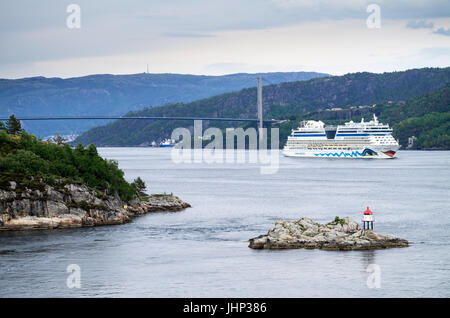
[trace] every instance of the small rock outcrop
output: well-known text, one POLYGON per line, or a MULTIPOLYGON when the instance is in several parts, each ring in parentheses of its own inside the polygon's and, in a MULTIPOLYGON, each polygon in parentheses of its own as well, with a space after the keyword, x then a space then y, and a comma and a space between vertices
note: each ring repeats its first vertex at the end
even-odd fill
POLYGON ((408 246, 408 241, 396 237, 391 235, 386 235, 377 233, 372 230, 363 230, 357 222, 348 217, 342 218, 336 217, 334 221, 326 224, 319 224, 308 218, 304 217, 296 221, 276 221, 275 226, 268 233, 249 240, 249 247, 255 249, 285 249, 300 248, 313 249, 336 250, 364 250, 408 246))
POLYGON ((155 211, 179 211, 191 206, 174 195, 159 194, 146 196, 140 200, 136 200, 127 203, 121 201, 119 197, 101 194, 81 184, 61 184, 53 186, 36 183, 31 187, 18 187, 18 183, 12 181, 7 189, 0 189, 0 230, 17 230, 40 229, 68 228, 90 226, 121 224, 130 222, 131 218, 155 211))
POLYGON ((191 205, 183 201, 177 197, 172 195, 162 194, 154 194, 147 197, 142 201, 134 201, 130 202, 127 208, 128 214, 133 217, 139 216, 150 212, 167 211, 171 211, 173 212, 182 210, 191 207, 191 205))

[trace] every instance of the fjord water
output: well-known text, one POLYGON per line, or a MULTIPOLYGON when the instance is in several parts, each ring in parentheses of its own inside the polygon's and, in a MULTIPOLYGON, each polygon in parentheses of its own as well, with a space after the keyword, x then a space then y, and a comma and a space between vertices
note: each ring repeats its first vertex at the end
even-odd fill
POLYGON ((99 148, 101 156, 117 160, 129 181, 140 175, 146 182, 151 192, 172 192, 191 204, 192 208, 181 212, 148 214, 124 225, 64 230, 0 233, 0 297, 67 297, 275 297, 450 297, 450 152, 431 151, 400 151, 396 160, 306 159, 280 157, 279 172, 272 174, 262 174, 256 164, 172 163, 169 149, 129 148, 99 148), (249 249, 246 240, 264 233, 279 219, 297 219, 305 215, 319 222, 328 222, 336 216, 349 216, 359 221, 367 204, 375 212, 375 231, 389 233, 410 240, 411 246, 407 248, 365 251, 285 250, 277 251, 249 249), (66 285, 68 264, 78 264, 81 269, 81 289, 69 289, 66 285), (368 288, 368 264, 377 264, 380 270, 380 288, 368 288))

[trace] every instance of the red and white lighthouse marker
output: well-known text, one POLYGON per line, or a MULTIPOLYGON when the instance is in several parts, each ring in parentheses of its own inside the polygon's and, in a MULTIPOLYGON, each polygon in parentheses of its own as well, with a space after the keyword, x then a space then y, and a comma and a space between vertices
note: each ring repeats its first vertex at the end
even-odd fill
POLYGON ((373 213, 370 209, 368 205, 367 207, 368 208, 364 211, 362 219, 363 224, 363 228, 364 230, 368 230, 372 229, 373 231, 373 223, 375 220, 373 213))

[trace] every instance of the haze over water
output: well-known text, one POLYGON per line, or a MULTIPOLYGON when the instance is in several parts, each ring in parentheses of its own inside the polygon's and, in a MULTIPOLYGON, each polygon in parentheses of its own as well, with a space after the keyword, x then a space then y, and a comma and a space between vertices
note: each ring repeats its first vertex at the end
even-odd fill
POLYGON ((193 206, 182 212, 148 214, 124 225, 62 230, 0 233, 0 297, 87 297, 298 297, 450 297, 450 292, 450 195, 450 151, 399 151, 397 160, 305 159, 280 157, 280 168, 277 173, 262 175, 258 166, 253 164, 176 164, 171 161, 170 149, 128 148, 99 148, 100 155, 118 161, 129 181, 140 175, 146 182, 151 193, 172 192, 193 206), (266 233, 278 219, 297 219, 305 215, 319 222, 329 222, 336 216, 349 216, 358 221, 366 206, 370 206, 376 217, 375 230, 381 233, 392 234, 410 241, 411 245, 407 248, 365 251, 284 250, 280 251, 253 250, 248 247, 247 239, 266 233), (69 289, 66 285, 68 264, 78 264, 81 268, 81 289, 69 289), (381 288, 368 289, 366 268, 370 264, 378 264, 381 270, 381 288))

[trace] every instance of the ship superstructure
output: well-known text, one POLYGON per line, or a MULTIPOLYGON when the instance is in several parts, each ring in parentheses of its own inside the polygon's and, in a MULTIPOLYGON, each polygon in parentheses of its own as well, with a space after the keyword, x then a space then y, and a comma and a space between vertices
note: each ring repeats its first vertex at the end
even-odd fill
POLYGON ((392 130, 389 125, 380 123, 374 114, 373 119, 367 123, 363 119, 357 123, 351 121, 339 126, 327 126, 321 121, 310 120, 301 122, 299 127, 292 131, 283 150, 284 156, 305 157, 321 157, 344 158, 383 158, 387 159, 394 158, 395 154, 399 148, 398 142, 392 137, 392 130))

